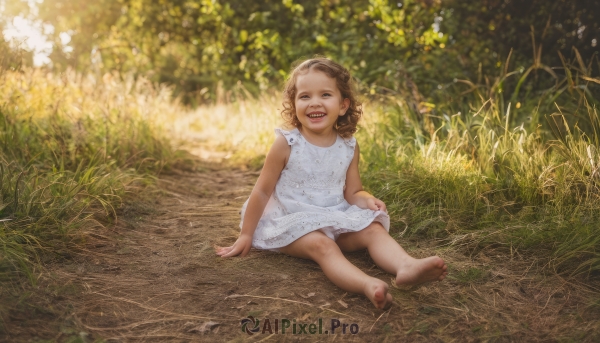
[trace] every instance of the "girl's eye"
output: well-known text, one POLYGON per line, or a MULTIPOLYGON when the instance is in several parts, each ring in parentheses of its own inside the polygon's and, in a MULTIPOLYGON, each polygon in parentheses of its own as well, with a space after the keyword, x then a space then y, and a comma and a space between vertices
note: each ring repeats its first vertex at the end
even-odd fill
POLYGON ((332 95, 329 93, 324 93, 323 95, 324 97, 328 97, 332 95))
POLYGON ((307 95, 303 95, 299 97, 301 98, 299 99, 305 99, 309 97, 307 95))

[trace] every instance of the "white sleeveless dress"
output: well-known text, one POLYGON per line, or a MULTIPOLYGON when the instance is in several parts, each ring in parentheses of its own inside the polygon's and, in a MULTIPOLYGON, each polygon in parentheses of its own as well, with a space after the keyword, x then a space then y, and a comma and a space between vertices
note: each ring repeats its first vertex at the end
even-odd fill
MULTIPOLYGON (((298 130, 286 131, 277 128, 275 132, 284 136, 291 148, 290 156, 287 164, 283 170, 253 235, 252 247, 260 249, 275 251, 290 244, 299 238, 313 231, 319 230, 335 241, 341 233, 361 231, 375 221, 381 223, 388 232, 390 220, 386 212, 360 208, 347 202, 343 195, 347 170, 353 157, 356 143, 355 137, 344 139, 338 135, 335 143, 329 147, 319 147, 307 142, 298 130)), ((241 229, 248 201, 246 201, 241 210, 242 221, 239 226, 241 229)))

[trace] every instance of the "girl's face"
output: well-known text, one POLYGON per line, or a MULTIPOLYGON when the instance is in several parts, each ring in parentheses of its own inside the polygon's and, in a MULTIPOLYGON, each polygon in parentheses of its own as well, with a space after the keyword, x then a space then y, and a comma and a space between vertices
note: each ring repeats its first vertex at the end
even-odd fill
POLYGON ((301 124, 303 129, 319 135, 324 134, 329 134, 333 128, 339 116, 343 116, 348 108, 350 103, 348 98, 343 99, 336 83, 336 80, 317 70, 309 70, 306 74, 298 75, 296 82, 296 95, 295 100, 296 115, 301 124))

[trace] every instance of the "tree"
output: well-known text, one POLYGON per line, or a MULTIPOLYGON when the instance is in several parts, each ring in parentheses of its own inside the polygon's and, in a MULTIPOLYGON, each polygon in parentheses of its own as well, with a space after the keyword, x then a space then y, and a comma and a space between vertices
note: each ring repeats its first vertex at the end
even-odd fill
MULTIPOLYGON (((40 5, 38 18, 56 27, 53 39, 56 47, 51 57, 56 69, 70 66, 82 70, 96 69, 104 71, 116 70, 147 75, 157 82, 172 84, 189 101, 198 103, 214 97, 216 88, 232 89, 241 84, 254 93, 266 88, 279 85, 286 76, 293 61, 319 54, 329 56, 351 69, 367 88, 377 85, 384 89, 399 90, 415 84, 424 95, 431 95, 439 84, 458 78, 478 79, 483 75, 496 75, 512 50, 513 69, 539 63, 552 67, 562 64, 557 51, 568 57, 573 56, 575 47, 586 62, 598 51, 599 27, 593 16, 600 11, 600 3, 584 1, 506 0, 463 1, 415 0, 392 1, 386 0, 312 0, 308 1, 278 0, 253 1, 233 0, 69 0, 46 0, 40 5), (70 34, 72 51, 62 48, 59 37, 64 31, 70 34), (535 61, 532 35, 540 61, 535 61)), ((26 11, 21 2, 12 2, 11 14, 26 11)))

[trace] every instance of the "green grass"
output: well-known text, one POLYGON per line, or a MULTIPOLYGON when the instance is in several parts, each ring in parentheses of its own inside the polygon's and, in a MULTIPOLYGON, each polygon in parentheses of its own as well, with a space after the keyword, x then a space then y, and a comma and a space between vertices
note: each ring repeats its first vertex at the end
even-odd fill
MULTIPOLYGON (((402 218, 394 224, 400 231, 407 227, 405 234, 422 234, 447 240, 447 244, 485 245, 499 243, 509 248, 522 249, 547 258, 549 266, 567 274, 597 275, 600 270, 600 226, 596 224, 600 215, 600 171, 598 97, 599 87, 588 80, 591 76, 581 73, 574 65, 565 65, 566 76, 553 87, 522 103, 519 116, 510 111, 515 106, 509 101, 504 102, 501 90, 495 86, 474 85, 474 89, 490 97, 473 100, 454 113, 450 112, 452 105, 441 103, 439 111, 423 114, 401 101, 389 102, 377 109, 377 117, 358 135, 363 147, 363 184, 385 201, 393 218, 402 218), (540 114, 543 101, 554 100, 554 111, 540 114)), ((449 89, 445 91, 454 94, 461 90, 449 89)))
POLYGON ((158 89, 142 79, 136 81, 131 78, 120 79, 117 75, 109 75, 99 78, 68 72, 57 75, 34 69, 7 70, 0 69, 0 173, 0 279, 24 273, 34 282, 34 268, 40 265, 41 258, 68 256, 71 244, 81 241, 81 231, 113 222, 127 192, 135 186, 151 182, 156 174, 176 161, 177 155, 162 125, 168 117, 181 109, 172 102, 168 89, 158 89))

